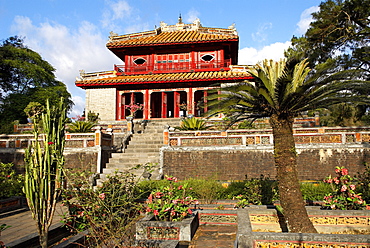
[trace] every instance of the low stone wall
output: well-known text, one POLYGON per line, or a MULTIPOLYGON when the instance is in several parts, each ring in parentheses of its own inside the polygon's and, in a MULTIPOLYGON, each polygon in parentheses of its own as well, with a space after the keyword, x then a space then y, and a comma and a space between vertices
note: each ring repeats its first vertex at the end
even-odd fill
POLYGON ((194 216, 185 219, 181 221, 154 221, 152 215, 148 215, 143 218, 136 223, 136 240, 171 240, 186 241, 190 241, 194 235, 199 225, 199 220, 198 211, 194 211, 194 216))
MULTIPOLYGON (((242 209, 238 210, 238 225, 237 242, 236 247, 241 248, 264 247, 320 247, 324 248, 335 247, 339 247, 348 248, 357 247, 370 248, 370 235, 338 234, 317 234, 276 232, 276 226, 278 226, 279 217, 274 209, 264 209, 260 207, 242 209), (260 230, 261 228, 266 230, 260 230)), ((328 210, 312 210, 308 209, 308 214, 311 220, 319 232, 342 232, 345 230, 351 231, 356 230, 369 230, 370 226, 370 211, 350 211, 328 210)))
MULTIPOLYGON (((203 177, 204 178, 212 178, 220 180, 244 180, 248 175, 248 178, 259 178, 261 174, 275 179, 276 173, 274 164, 273 149, 273 145, 267 146, 249 145, 251 146, 221 146, 199 147, 185 147, 167 146, 161 148, 161 165, 164 175, 170 175, 178 177, 179 179, 203 177)), ((370 147, 366 144, 320 144, 318 145, 297 145, 298 161, 298 171, 300 180, 321 180, 330 174, 334 174, 334 170, 336 166, 344 166, 349 169, 350 174, 354 175, 359 172, 363 172, 365 168, 364 163, 370 163, 370 147)))

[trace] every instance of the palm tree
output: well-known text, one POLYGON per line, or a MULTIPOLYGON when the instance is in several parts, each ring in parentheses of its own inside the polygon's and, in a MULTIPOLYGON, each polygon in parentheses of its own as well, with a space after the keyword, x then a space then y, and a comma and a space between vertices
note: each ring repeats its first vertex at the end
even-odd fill
POLYGON ((364 98, 358 95, 351 94, 351 91, 364 86, 364 83, 358 80, 350 80, 358 71, 352 71, 332 72, 333 61, 324 65, 320 65, 311 71, 306 60, 300 61, 295 60, 274 62, 269 59, 249 70, 254 78, 252 81, 246 81, 221 88, 221 94, 210 95, 209 103, 211 115, 225 113, 235 122, 248 119, 252 120, 263 117, 268 117, 273 131, 274 147, 274 156, 281 204, 290 232, 305 232, 316 233, 315 229, 308 217, 303 198, 300 189, 297 170, 297 157, 293 133, 293 124, 294 118, 304 111, 327 107, 340 102, 368 101, 368 97, 364 98))

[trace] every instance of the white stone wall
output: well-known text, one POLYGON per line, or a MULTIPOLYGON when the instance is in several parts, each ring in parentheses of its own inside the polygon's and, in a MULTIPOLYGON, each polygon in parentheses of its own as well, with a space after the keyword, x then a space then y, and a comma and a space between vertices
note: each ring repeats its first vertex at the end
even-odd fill
POLYGON ((114 88, 100 88, 98 89, 86 89, 86 114, 90 111, 94 112, 95 113, 99 113, 99 117, 101 121, 114 121, 116 118, 116 89, 114 88))

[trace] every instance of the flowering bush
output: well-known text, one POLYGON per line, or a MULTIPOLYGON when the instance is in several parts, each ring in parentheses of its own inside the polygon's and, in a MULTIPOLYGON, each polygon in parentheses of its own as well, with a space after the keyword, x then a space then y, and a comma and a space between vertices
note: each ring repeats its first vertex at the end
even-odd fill
POLYGON ((166 176, 166 179, 171 182, 169 186, 164 186, 152 192, 149 196, 147 202, 146 213, 154 215, 155 219, 159 221, 180 221, 187 217, 192 215, 192 212, 190 208, 190 204, 200 204, 193 197, 187 194, 187 190, 192 190, 189 188, 187 183, 183 185, 177 183, 177 177, 170 177, 166 176))
POLYGON ((19 196, 24 195, 22 189, 24 182, 24 176, 20 174, 17 174, 15 170, 13 168, 13 164, 11 163, 0 163, 0 199, 15 196, 19 196))
POLYGON ((353 181, 353 179, 348 173, 348 169, 341 167, 336 167, 335 171, 337 175, 336 177, 332 178, 331 175, 324 180, 324 182, 331 184, 333 191, 334 192, 329 194, 324 197, 324 204, 332 209, 349 210, 357 210, 365 208, 366 202, 362 198, 360 193, 356 193, 356 186, 353 181))
POLYGON ((122 241, 126 245, 133 240, 132 227, 144 206, 138 202, 139 195, 137 193, 137 181, 136 176, 130 172, 117 172, 104 181, 102 186, 97 186, 94 190, 90 182, 92 176, 85 173, 71 173, 68 177, 69 181, 68 186, 63 195, 63 204, 68 207, 69 212, 64 218, 63 222, 73 231, 82 231, 88 229, 89 231, 90 242, 98 247, 124 247, 122 241), (109 246, 113 242, 115 246, 109 246))
POLYGON ((131 104, 123 106, 126 107, 124 108, 130 111, 130 115, 134 117, 135 117, 137 111, 142 110, 143 108, 143 104, 142 104, 136 103, 138 104, 131 104))

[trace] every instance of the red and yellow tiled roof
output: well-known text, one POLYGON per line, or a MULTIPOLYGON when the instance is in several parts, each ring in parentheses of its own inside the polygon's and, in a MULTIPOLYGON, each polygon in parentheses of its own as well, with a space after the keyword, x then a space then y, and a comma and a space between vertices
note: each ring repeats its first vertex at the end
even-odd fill
POLYGON ((107 43, 107 48, 122 47, 136 46, 157 45, 171 44, 198 43, 202 43, 220 41, 238 41, 238 35, 230 35, 214 33, 205 33, 197 31, 175 31, 173 32, 163 32, 157 35, 140 36, 137 38, 125 38, 112 40, 112 41, 107 43))
POLYGON ((224 71, 204 71, 200 72, 193 72, 171 73, 146 74, 142 75, 130 75, 116 76, 100 78, 84 78, 76 81, 76 86, 83 87, 92 87, 109 86, 131 84, 139 84, 162 83, 170 83, 193 82, 201 82, 212 81, 227 82, 244 80, 253 78, 248 72, 224 71))

